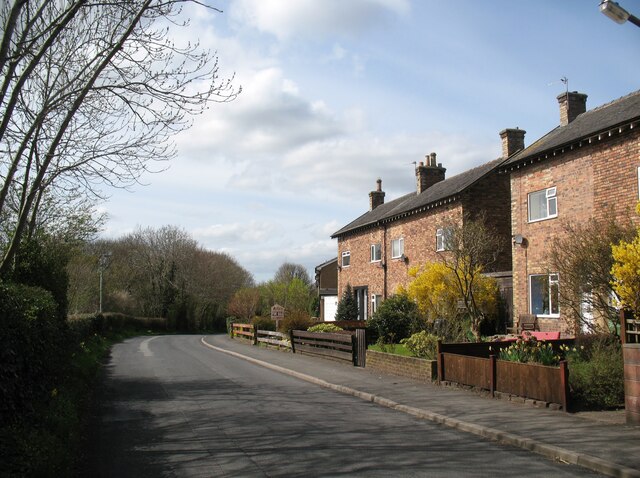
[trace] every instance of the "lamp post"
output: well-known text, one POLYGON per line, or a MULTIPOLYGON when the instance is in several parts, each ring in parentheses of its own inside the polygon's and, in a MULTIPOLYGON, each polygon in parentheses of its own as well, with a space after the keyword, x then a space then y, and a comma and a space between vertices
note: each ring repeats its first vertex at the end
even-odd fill
POLYGON ((639 27, 640 27, 640 19, 637 17, 629 13, 616 2, 609 0, 602 0, 600 4, 600 11, 609 18, 619 24, 622 24, 628 21, 639 27))

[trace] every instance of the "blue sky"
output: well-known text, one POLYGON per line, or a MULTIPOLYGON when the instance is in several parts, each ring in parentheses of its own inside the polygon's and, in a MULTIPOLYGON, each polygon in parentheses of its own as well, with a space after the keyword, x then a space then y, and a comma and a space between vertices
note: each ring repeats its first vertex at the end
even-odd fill
MULTIPOLYGON (((499 130, 512 127, 526 129, 526 146, 560 123, 556 96, 566 88, 559 78, 568 77, 570 90, 586 93, 589 110, 640 88, 640 28, 630 24, 617 25, 599 12, 597 0, 532 0, 528 1, 476 0, 228 0, 208 3, 223 10, 222 14, 194 6, 184 11, 193 21, 177 40, 200 38, 201 43, 219 54, 222 75, 233 76, 244 92, 232 103, 214 105, 195 120, 193 127, 176 138, 179 153, 165 172, 147 175, 133 192, 113 190, 101 208, 109 217, 103 236, 115 238, 139 227, 173 225, 185 229, 207 249, 230 252, 259 281, 268 280, 284 260, 304 264, 313 276, 313 267, 336 255, 337 246, 330 234, 368 210, 368 195, 380 176, 387 201, 414 189, 413 161, 421 161, 426 153, 436 152, 449 177, 500 156, 499 130)), ((621 6, 640 17, 640 0, 620 0, 621 6)))

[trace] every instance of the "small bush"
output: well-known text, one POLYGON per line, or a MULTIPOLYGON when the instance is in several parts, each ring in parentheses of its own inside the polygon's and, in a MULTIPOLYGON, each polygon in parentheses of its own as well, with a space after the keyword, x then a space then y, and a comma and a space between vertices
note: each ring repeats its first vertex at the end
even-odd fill
POLYGON ((418 332, 421 326, 417 305, 404 294, 399 294, 390 297, 383 302, 373 316, 368 322, 367 327, 373 330, 378 335, 378 341, 385 343, 397 342, 408 337, 414 332, 418 332))
POLYGON ((437 347, 438 337, 434 335, 430 334, 425 331, 421 331, 412 335, 408 338, 403 339, 401 342, 411 353, 415 357, 431 360, 435 359, 437 352, 437 347))
POLYGON ((578 340, 577 345, 581 342, 587 344, 565 349, 565 353, 569 368, 569 382, 574 406, 579 409, 605 409, 619 407, 624 403, 624 366, 621 345, 610 338, 602 339, 596 335, 584 340, 578 340))
POLYGON ((255 316, 252 322, 255 327, 256 325, 259 330, 276 331, 276 322, 269 317, 255 316))
POLYGON ((330 323, 323 323, 312 326, 308 330, 309 332, 313 332, 328 333, 343 331, 344 330, 340 327, 334 324, 330 323))
POLYGON ((294 310, 286 313, 284 319, 280 321, 280 332, 288 333, 292 330, 306 330, 313 325, 313 321, 308 313, 294 310))

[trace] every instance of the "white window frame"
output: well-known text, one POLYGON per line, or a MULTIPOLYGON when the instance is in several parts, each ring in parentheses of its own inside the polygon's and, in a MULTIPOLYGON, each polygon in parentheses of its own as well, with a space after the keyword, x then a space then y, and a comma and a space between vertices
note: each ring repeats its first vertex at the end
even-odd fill
POLYGON ((382 295, 371 294, 371 313, 373 314, 375 313, 382 302, 382 295))
POLYGON ((640 201, 640 167, 637 168, 638 180, 638 198, 640 201))
POLYGON ((545 274, 530 274, 528 279, 529 297, 529 309, 530 313, 535 314, 539 317, 556 318, 560 318, 559 293, 555 299, 556 303, 553 302, 553 286, 555 285, 559 292, 559 273, 547 273, 545 274), (533 278, 536 277, 547 277, 548 300, 549 306, 549 313, 545 314, 536 313, 533 309, 533 296, 532 292, 533 278), (558 312, 551 312, 555 308, 558 312))
POLYGON ((528 222, 530 223, 556 218, 558 215, 557 186, 552 187, 528 193, 527 201, 528 211, 528 222), (543 193, 546 201, 546 215, 543 217, 532 219, 531 216, 531 199, 532 195, 538 195, 543 193), (553 202, 554 206, 555 212, 554 214, 549 214, 550 206, 553 202))
POLYGON ((451 236, 452 232, 450 228, 438 228, 436 232, 436 252, 442 252, 447 250, 451 250, 451 236))
POLYGON ((372 263, 375 262, 381 262, 382 258, 382 250, 380 242, 375 244, 371 244, 370 252, 371 250, 370 258, 372 263), (376 258, 376 252, 377 250, 377 254, 378 258, 376 258))
POLYGON ((395 239, 391 241, 391 255, 392 259, 397 259, 401 258, 404 254, 404 240, 401 236, 401 238, 395 239), (398 244, 398 248, 399 254, 394 254, 394 244, 398 244))
POLYGON ((341 267, 345 268, 350 266, 350 251, 343 251, 341 255, 341 267), (345 262, 345 258, 348 258, 348 262, 346 265, 345 262))

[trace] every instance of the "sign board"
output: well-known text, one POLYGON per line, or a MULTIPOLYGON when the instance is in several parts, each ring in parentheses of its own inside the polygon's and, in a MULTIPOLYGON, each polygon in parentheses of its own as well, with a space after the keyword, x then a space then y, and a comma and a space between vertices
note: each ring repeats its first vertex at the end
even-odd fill
POLYGON ((275 304, 275 305, 271 307, 271 319, 274 320, 279 320, 284 318, 285 310, 285 308, 277 304, 275 304))

